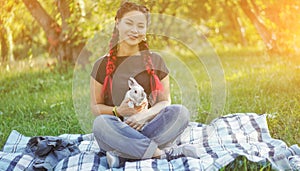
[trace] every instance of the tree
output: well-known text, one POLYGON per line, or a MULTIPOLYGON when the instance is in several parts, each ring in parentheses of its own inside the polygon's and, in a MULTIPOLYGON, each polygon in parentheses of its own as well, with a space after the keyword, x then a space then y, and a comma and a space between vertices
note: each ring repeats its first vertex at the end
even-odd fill
POLYGON ((242 9, 246 15, 248 17, 255 27, 258 33, 261 37, 266 46, 269 51, 278 52, 279 50, 277 46, 276 42, 273 36, 271 35, 273 34, 271 30, 267 28, 265 24, 262 22, 263 20, 260 16, 258 12, 258 8, 254 1, 253 0, 248 2, 247 0, 241 0, 240 3, 240 5, 242 9), (251 7, 252 5, 252 9, 251 7))
POLYGON ((5 62, 8 60, 11 62, 12 61, 14 61, 13 47, 14 47, 13 39, 13 35, 11 27, 11 25, 13 22, 14 16, 14 12, 15 8, 13 8, 14 3, 6 3, 2 1, 0 1, 0 5, 3 7, 0 10, 0 27, 1 37, 0 35, 1 41, 1 51, 2 61, 5 62))
MULTIPOLYGON (((49 52, 58 59, 59 62, 68 61, 75 61, 82 48, 90 38, 92 38, 98 33, 110 38, 112 30, 113 20, 115 13, 123 0, 112 1, 102 0, 95 1, 73 0, 53 0, 49 1, 29 0, 2 0, 0 3, 0 22, 1 55, 2 60, 6 60, 21 59, 33 56, 43 55, 49 52)), ((248 0, 194 0, 186 1, 170 0, 166 1, 132 0, 150 8, 151 13, 166 14, 181 18, 195 25, 209 40, 216 48, 234 45, 243 46, 260 46, 263 42, 269 50, 281 53, 299 51, 300 37, 300 26, 299 22, 300 14, 300 2, 292 0, 278 1, 248 0)), ((154 41, 158 43, 157 47, 161 47, 170 43, 168 38, 157 35, 152 35, 154 40, 158 37, 161 41, 154 41)), ((154 29, 171 30, 176 30, 171 20, 161 25, 159 25, 154 29)), ((108 42, 99 40, 102 48, 108 45, 108 42)), ((108 49, 101 49, 100 52, 103 53, 108 49)), ((99 47, 98 43, 93 48, 99 47)))
POLYGON ((257 31, 268 48, 271 52, 279 54, 287 54, 294 53, 300 50, 298 45, 300 41, 299 37, 300 23, 299 19, 300 15, 300 2, 291 0, 279 1, 272 1, 250 0, 240 0, 240 5, 246 15, 257 29, 257 31))
POLYGON ((300 41, 300 19, 299 21, 300 15, 300 1, 288 0, 284 0, 286 1, 275 1, 271 3, 267 4, 267 6, 263 11, 265 15, 265 16, 271 23, 271 28, 274 33, 274 36, 278 45, 280 53, 285 53, 287 54, 300 52, 300 45, 299 47, 300 41))
POLYGON ((6 62, 8 56, 8 52, 7 50, 8 46, 7 44, 7 40, 5 36, 6 35, 6 31, 4 27, 3 28, 3 24, 4 24, 2 20, 0 18, 0 34, 1 32, 0 36, 1 46, 1 50, 2 62, 6 62))
POLYGON ((74 3, 69 0, 58 0, 56 4, 60 15, 60 19, 62 24, 60 25, 47 13, 40 3, 36 0, 22 0, 25 5, 35 19, 40 25, 43 29, 46 34, 49 45, 50 45, 49 50, 51 52, 55 55, 60 63, 64 62, 62 61, 74 62, 78 56, 85 43, 83 41, 77 44, 73 43, 77 40, 75 39, 80 39, 81 37, 77 35, 75 36, 71 34, 68 20, 71 15, 70 7, 74 3))

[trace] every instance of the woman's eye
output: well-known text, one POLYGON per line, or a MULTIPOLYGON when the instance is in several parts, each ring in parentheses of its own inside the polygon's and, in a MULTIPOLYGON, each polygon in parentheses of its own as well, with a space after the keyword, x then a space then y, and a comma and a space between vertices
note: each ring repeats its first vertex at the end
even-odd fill
POLYGON ((143 29, 145 27, 143 25, 139 25, 138 28, 143 29))
POLYGON ((132 23, 128 22, 125 23, 128 25, 132 25, 132 23))

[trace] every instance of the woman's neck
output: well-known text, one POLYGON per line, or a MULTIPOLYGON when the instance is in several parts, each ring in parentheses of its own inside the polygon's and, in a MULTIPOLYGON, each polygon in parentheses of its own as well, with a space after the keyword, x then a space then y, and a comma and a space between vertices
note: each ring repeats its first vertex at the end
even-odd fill
POLYGON ((138 45, 134 46, 131 46, 125 43, 121 43, 120 42, 118 51, 117 56, 127 56, 140 55, 139 49, 138 45))

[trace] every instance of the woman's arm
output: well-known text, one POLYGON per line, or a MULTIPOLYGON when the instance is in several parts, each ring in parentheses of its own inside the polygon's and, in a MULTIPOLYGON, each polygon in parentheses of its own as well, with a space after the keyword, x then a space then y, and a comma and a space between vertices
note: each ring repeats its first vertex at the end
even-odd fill
POLYGON ((151 107, 146 113, 147 116, 151 119, 155 117, 162 109, 171 104, 170 90, 169 83, 169 75, 168 75, 163 79, 161 80, 162 86, 163 84, 163 89, 164 91, 160 94, 158 96, 158 102, 151 107))
POLYGON ((98 82, 92 77, 91 76, 90 83, 90 95, 91 99, 90 105, 91 103, 91 109, 92 113, 96 116, 103 114, 108 114, 113 115, 113 107, 104 104, 104 101, 102 93, 102 84, 101 84, 98 82))
MULTIPOLYGON (((90 83, 90 94, 91 100, 90 105, 91 103, 91 109, 92 113, 96 116, 103 114, 115 115, 112 113, 114 106, 109 106, 104 104, 104 101, 102 93, 102 84, 101 84, 98 82, 92 77, 91 76, 90 83)), ((117 106, 116 110, 119 116, 129 116, 137 113, 141 111, 142 109, 142 107, 129 108, 128 105, 129 99, 124 99, 121 104, 120 106, 117 106)))

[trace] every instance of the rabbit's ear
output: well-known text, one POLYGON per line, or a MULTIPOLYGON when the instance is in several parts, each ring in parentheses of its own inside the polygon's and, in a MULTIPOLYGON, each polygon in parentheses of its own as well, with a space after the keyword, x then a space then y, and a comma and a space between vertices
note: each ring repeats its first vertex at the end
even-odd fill
POLYGON ((130 88, 134 87, 134 86, 138 85, 138 84, 134 78, 132 77, 130 77, 128 81, 128 84, 130 88))

